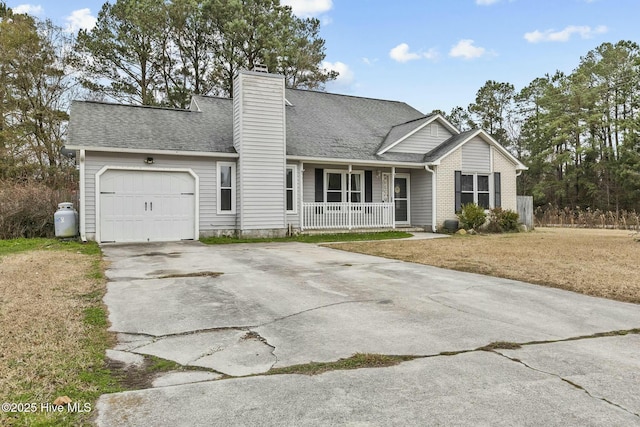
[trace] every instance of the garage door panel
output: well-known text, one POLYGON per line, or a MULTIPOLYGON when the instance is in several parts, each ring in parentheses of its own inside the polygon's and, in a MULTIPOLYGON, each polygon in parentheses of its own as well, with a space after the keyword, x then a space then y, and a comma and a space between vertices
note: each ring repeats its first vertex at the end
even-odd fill
POLYGON ((195 180, 190 174, 181 172, 130 171, 123 170, 109 170, 100 177, 100 213, 101 241, 130 242, 163 241, 190 239, 195 239, 195 180))

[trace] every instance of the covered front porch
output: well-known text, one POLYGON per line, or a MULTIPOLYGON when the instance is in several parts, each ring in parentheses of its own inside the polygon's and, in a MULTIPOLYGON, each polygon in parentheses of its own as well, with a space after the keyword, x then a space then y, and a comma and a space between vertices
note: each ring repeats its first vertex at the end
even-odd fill
POLYGON ((432 175, 423 167, 403 168, 393 166, 317 164, 301 163, 299 167, 301 180, 299 187, 301 194, 296 218, 300 230, 340 230, 391 229, 415 226, 424 228, 430 224, 431 210, 431 189, 432 175))

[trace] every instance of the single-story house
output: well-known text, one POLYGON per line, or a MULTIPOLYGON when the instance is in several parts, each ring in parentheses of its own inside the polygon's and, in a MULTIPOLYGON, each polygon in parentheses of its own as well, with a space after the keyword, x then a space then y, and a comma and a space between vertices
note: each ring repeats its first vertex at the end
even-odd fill
POLYGON ((366 98, 313 91, 286 89, 282 76, 256 71, 241 71, 234 81, 233 99, 194 95, 189 109, 184 110, 83 101, 75 101, 71 108, 68 149, 76 150, 80 173, 80 230, 82 239, 103 242, 136 242, 196 239, 202 236, 237 234, 244 236, 278 236, 294 230, 353 229, 385 229, 412 226, 434 231, 446 220, 455 218, 462 203, 474 202, 487 208, 516 209, 516 176, 527 168, 482 129, 461 132, 439 114, 426 115, 402 102, 366 98))

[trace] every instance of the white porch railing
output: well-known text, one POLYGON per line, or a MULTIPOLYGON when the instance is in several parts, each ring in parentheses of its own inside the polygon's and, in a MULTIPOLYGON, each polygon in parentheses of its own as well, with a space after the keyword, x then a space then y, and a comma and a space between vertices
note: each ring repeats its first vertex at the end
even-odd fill
POLYGON ((390 203, 303 203, 302 224, 302 229, 340 229, 393 227, 393 216, 394 204, 390 203))

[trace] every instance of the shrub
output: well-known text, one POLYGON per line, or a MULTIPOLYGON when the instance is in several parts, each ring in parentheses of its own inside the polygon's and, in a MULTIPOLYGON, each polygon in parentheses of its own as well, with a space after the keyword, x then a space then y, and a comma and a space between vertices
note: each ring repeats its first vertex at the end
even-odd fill
POLYGON ((491 210, 490 214, 488 230, 491 232, 515 232, 519 231, 519 222, 518 224, 519 215, 515 212, 511 210, 504 210, 498 207, 491 210))
POLYGON ((469 203, 462 206, 461 212, 457 214, 461 227, 467 230, 470 229, 476 230, 483 225, 486 221, 486 214, 484 208, 477 205, 473 203, 469 203))
POLYGON ((52 237, 54 233, 54 215, 57 209, 57 204, 61 202, 74 202, 77 209, 76 199, 70 190, 56 190, 49 187, 43 182, 22 182, 0 181, 0 239, 43 237, 52 237))

